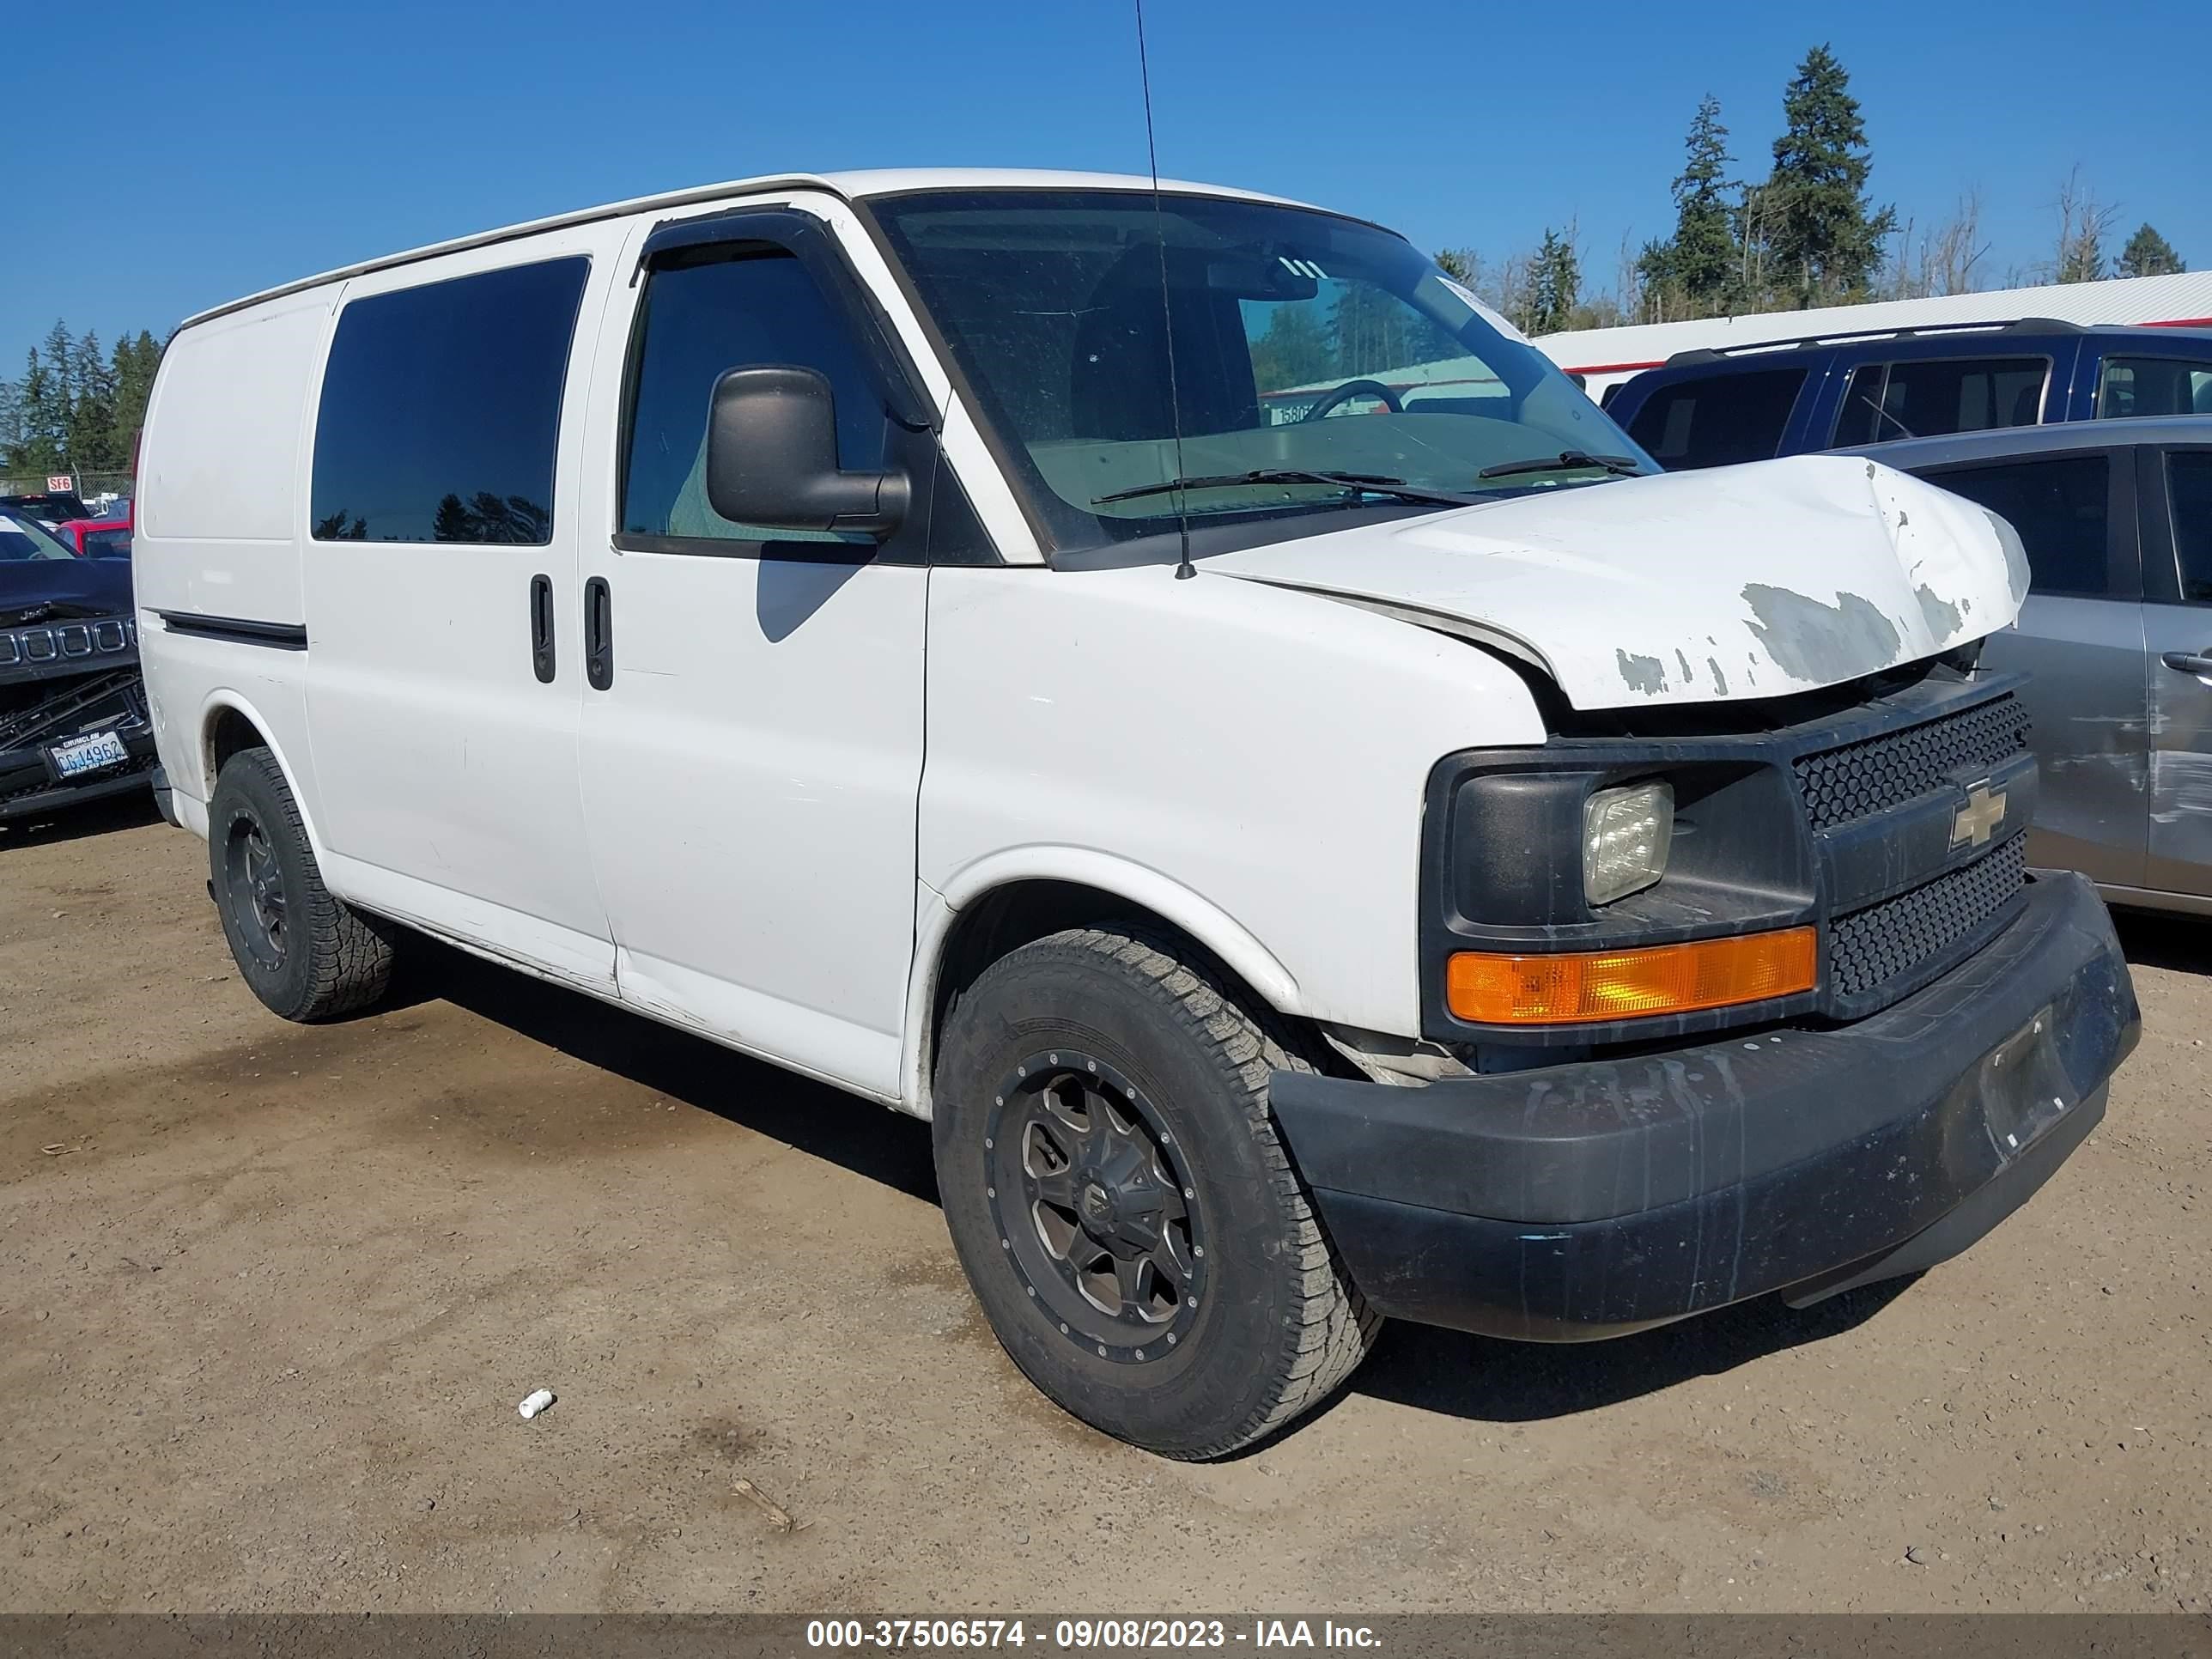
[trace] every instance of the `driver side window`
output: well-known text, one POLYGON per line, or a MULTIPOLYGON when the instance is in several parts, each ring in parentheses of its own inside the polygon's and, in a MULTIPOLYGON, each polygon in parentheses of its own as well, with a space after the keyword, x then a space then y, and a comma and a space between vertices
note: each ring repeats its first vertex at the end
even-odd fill
POLYGON ((834 532, 773 529, 736 523, 718 515, 707 499, 705 460, 708 418, 714 386, 724 373, 737 368, 782 365, 815 368, 828 377, 836 399, 839 465, 848 471, 876 471, 884 465, 886 415, 848 326, 797 258, 783 252, 711 246, 683 251, 655 266, 650 277, 632 350, 631 396, 621 521, 624 536, 726 542, 869 542, 834 532))

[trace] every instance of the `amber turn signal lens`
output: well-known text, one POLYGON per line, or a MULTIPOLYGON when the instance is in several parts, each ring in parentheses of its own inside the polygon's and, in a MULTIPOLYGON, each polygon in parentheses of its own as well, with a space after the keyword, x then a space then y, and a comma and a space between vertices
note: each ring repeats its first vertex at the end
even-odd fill
POLYGON ((1457 952, 1447 964, 1447 1003, 1454 1016, 1468 1022, 1497 1024, 1537 1024, 1612 1020, 1699 1010, 1771 999, 1812 989, 1816 981, 1816 930, 1803 927, 1620 951, 1518 955, 1481 952, 1457 952))

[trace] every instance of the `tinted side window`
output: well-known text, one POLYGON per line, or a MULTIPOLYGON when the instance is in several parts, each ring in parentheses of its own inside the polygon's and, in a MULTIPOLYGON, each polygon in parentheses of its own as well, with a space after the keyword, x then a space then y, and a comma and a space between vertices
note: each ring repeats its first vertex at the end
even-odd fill
POLYGON ((1630 435, 1666 468, 1691 469, 1770 459, 1778 453, 1787 421, 1807 373, 1802 366, 1702 378, 1658 390, 1638 410, 1629 423, 1630 435))
POLYGON ((2212 362, 2160 358, 2112 358, 2104 362, 2100 374, 2096 412, 2097 418, 2120 418, 2140 416, 2212 414, 2212 362))
POLYGON ((2190 602, 2212 602, 2212 452, 2180 452, 2168 456, 2169 503, 2179 564, 2182 597, 2190 602))
POLYGON ((1969 360, 1923 359, 1860 366, 1849 381, 1835 441, 1838 446, 2039 424, 2049 362, 2040 356, 1969 360))
POLYGON ((625 534, 742 541, 866 541, 832 532, 767 529, 725 520, 708 504, 705 484, 707 425, 713 388, 721 374, 736 368, 780 365, 814 368, 829 378, 836 402, 840 467, 851 471, 881 468, 886 438, 884 407, 848 324, 797 258, 787 253, 708 248, 685 251, 659 264, 649 279, 633 353, 631 405, 621 525, 625 534))
POLYGON ((556 451, 562 387, 589 260, 578 257, 494 270, 352 301, 342 311, 325 370, 313 459, 312 535, 317 539, 544 544, 551 539, 556 451))
POLYGON ((1886 415, 1881 405, 1888 365, 1871 362, 1854 368, 1847 383, 1833 441, 1836 447, 1850 447, 1911 435, 1893 418, 1886 415))
POLYGON ((2108 592, 2107 525, 2109 497, 2108 459, 2101 454, 2023 460, 1928 474, 1929 483, 1969 499, 2007 520, 2021 536, 2029 561, 2033 591, 2048 594, 2102 597, 2108 592))

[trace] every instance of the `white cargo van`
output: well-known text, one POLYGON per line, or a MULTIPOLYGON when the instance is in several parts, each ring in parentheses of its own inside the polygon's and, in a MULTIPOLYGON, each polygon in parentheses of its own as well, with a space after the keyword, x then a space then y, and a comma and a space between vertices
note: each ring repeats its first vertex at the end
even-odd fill
POLYGON ((1384 1315, 1543 1341, 1612 1335, 1774 1291, 1801 1302, 1955 1254, 2027 1197, 2092 1127, 2138 1015, 2105 911, 2081 880, 2024 868, 2035 776, 2012 683, 1977 672, 1976 641, 2013 619, 2027 581, 2016 537, 1971 504, 1863 460, 1819 457, 1664 477, 1549 362, 1398 236, 1358 220, 1225 190, 1082 175, 921 173, 767 179, 622 204, 374 261, 224 307, 185 325, 161 366, 141 452, 136 595, 167 811, 210 842, 213 891, 243 976, 277 1014, 313 1020, 371 1001, 411 928, 932 1120, 951 1240, 1007 1352, 1052 1399, 1106 1431, 1179 1457, 1224 1454, 1316 1405, 1357 1365, 1384 1315))

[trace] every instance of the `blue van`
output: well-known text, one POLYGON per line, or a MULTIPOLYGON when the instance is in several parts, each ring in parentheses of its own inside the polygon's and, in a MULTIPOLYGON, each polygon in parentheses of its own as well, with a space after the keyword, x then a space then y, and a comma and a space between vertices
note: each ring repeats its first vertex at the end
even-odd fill
POLYGON ((2109 417, 2212 414, 2212 329, 2085 325, 2031 318, 2020 321, 1851 333, 1682 352, 1621 385, 1605 407, 1641 447, 1669 470, 1688 470, 1903 439, 2109 417))

